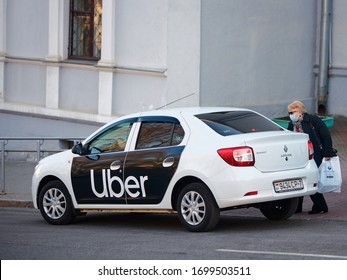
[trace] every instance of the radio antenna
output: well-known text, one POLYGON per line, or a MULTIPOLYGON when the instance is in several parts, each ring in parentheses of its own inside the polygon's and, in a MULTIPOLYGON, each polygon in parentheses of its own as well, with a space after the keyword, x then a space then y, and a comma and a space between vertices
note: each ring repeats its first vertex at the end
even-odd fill
POLYGON ((181 100, 189 97, 195 94, 196 93, 192 93, 190 94, 175 100, 164 105, 155 109, 156 110, 160 109, 172 104, 177 102, 181 100))

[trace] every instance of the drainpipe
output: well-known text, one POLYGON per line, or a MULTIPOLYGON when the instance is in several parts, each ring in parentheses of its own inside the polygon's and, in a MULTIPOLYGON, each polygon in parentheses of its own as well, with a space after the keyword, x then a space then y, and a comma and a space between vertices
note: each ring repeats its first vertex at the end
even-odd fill
POLYGON ((326 114, 326 107, 328 91, 328 72, 329 68, 330 40, 331 25, 332 5, 332 0, 322 0, 321 3, 322 7, 321 8, 321 17, 320 40, 319 67, 318 88, 318 112, 321 116, 326 114))

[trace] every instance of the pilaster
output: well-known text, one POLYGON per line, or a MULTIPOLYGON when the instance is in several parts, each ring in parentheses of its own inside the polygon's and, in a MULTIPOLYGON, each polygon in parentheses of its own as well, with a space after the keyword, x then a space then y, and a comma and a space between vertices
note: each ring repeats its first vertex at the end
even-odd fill
POLYGON ((116 28, 115 24, 116 12, 115 1, 102 1, 103 8, 102 9, 102 39, 101 54, 101 58, 98 64, 99 66, 112 67, 116 66, 115 49, 115 40, 116 28))
POLYGON ((49 10, 48 12, 49 16, 48 53, 46 57, 46 61, 52 62, 47 66, 46 71, 46 108, 57 109, 59 108, 59 95, 60 87, 59 89, 60 79, 60 67, 58 63, 67 58, 67 52, 65 51, 66 47, 64 49, 64 38, 66 37, 68 30, 67 26, 65 22, 68 17, 69 0, 49 0, 49 10))
POLYGON ((46 108, 54 109, 58 109, 59 107, 59 91, 60 71, 60 67, 56 66, 47 66, 46 71, 46 108))
POLYGON ((115 49, 115 18, 116 6, 115 8, 116 1, 102 1, 103 8, 102 19, 102 37, 101 58, 97 65, 100 66, 99 79, 99 95, 98 114, 101 115, 112 116, 112 101, 114 85, 114 79, 113 77, 114 73, 108 69, 116 66, 115 49), (101 69, 104 68, 105 70, 101 69))

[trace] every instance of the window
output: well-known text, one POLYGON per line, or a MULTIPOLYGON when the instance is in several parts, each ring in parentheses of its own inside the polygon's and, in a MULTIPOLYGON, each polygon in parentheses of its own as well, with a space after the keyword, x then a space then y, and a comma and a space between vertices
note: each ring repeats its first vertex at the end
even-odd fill
POLYGON ((89 154, 94 154, 110 152, 117 152, 124 151, 133 122, 125 122, 112 127, 107 130, 100 135, 92 141, 89 145, 89 154))
POLYGON ((101 44, 102 14, 102 0, 70 0, 70 25, 69 48, 69 58, 78 59, 95 60, 99 60, 101 56, 101 44))
POLYGON ((183 139, 184 135, 184 131, 180 124, 174 123, 168 122, 170 123, 162 122, 145 122, 142 123, 137 142, 136 149, 143 149, 150 148, 171 146, 180 144, 183 139))
POLYGON ((197 115, 196 116, 216 132, 223 136, 233 135, 237 134, 246 133, 256 132, 271 131, 278 131, 283 129, 269 120, 253 112, 245 111, 234 111, 232 112, 221 112, 205 114, 197 115))

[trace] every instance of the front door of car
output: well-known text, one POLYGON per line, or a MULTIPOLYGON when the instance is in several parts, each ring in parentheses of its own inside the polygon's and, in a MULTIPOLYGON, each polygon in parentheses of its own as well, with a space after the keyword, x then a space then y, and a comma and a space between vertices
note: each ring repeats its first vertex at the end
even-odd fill
POLYGON ((71 172, 71 177, 74 194, 78 204, 126 204, 125 196, 126 188, 124 184, 124 164, 126 156, 126 146, 128 142, 130 133, 132 126, 136 119, 130 119, 112 125, 103 130, 84 146, 84 154, 74 157, 71 172))
POLYGON ((125 183, 127 191, 125 192, 127 204, 157 204, 161 202, 167 190, 169 184, 176 171, 184 146, 179 146, 184 136, 184 131, 178 121, 173 118, 153 118, 155 119, 145 118, 142 121, 138 136, 134 150, 129 152, 127 156, 124 171, 125 183))

